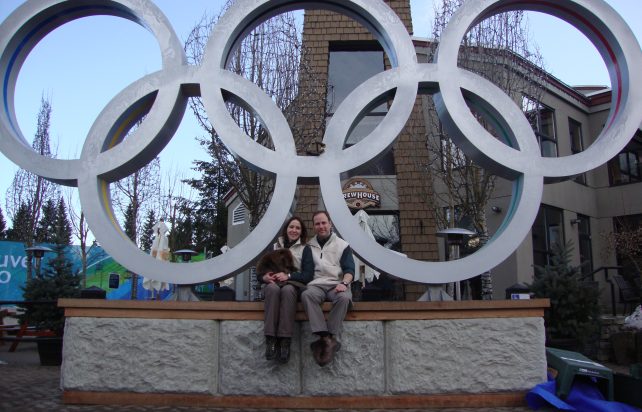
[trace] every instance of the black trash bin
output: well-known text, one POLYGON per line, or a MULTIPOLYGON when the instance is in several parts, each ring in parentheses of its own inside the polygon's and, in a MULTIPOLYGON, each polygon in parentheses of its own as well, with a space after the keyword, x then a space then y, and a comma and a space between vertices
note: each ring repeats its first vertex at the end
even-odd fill
POLYGON ((522 283, 517 283, 506 289, 506 299, 519 299, 530 298, 530 287, 522 283), (528 294, 528 297, 523 296, 528 294))
POLYGON ((80 298, 85 299, 105 299, 106 297, 106 291, 96 286, 91 286, 91 287, 83 289, 80 292, 80 298))
POLYGON ((212 300, 217 301, 235 301, 235 290, 227 286, 219 286, 214 289, 213 293, 212 300))

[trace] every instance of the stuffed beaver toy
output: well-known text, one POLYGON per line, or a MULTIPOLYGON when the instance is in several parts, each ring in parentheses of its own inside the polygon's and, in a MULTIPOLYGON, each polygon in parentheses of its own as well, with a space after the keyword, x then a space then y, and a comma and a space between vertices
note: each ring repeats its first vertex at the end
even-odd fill
MULTIPOLYGON (((256 267, 257 274, 261 277, 265 274, 269 272, 277 273, 282 272, 287 274, 299 271, 294 264, 294 259, 290 249, 279 249, 268 252, 261 257, 256 267)), ((288 281, 286 282, 279 282, 280 285, 290 283, 300 287, 306 286, 300 282, 292 281, 288 281)))

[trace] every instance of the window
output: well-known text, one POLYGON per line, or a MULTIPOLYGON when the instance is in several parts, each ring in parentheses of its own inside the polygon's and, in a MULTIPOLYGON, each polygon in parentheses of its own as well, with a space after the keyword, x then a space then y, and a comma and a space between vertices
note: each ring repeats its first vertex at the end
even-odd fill
POLYGON ((246 219, 246 209, 245 204, 241 203, 235 207, 233 211, 232 224, 233 225, 237 225, 244 224, 246 219))
MULTIPOLYGON (((326 101, 328 117, 328 121, 346 97, 363 82, 385 69, 384 62, 384 52, 380 50, 373 50, 364 43, 364 48, 369 48, 370 50, 351 49, 346 51, 345 47, 329 52, 328 84, 328 93, 326 101)), ((376 128, 388 111, 387 103, 383 102, 369 111, 353 128, 345 142, 345 147, 349 147, 359 142, 376 128)), ((346 177, 350 177, 358 175, 390 175, 395 174, 393 152, 390 150, 375 162, 370 162, 360 168, 350 171, 346 177)))
POLYGON ((535 265, 544 266, 550 263, 551 247, 556 243, 564 244, 565 240, 563 229, 563 211, 560 209, 545 205, 541 205, 537 217, 532 227, 533 259, 535 265))
POLYGON ((582 265, 581 270, 584 275, 588 275, 593 272, 592 249, 590 221, 589 216, 577 214, 577 219, 579 220, 578 225, 579 247, 580 261, 582 265))
POLYGON ((389 249, 397 251, 401 251, 399 217, 397 213, 392 212, 390 213, 370 213, 368 219, 368 224, 374 236, 377 243, 389 249))
MULTIPOLYGON (((582 152, 584 149, 582 130, 581 123, 580 123, 570 118, 568 119, 569 125, 569 132, 571 147, 571 152, 574 154, 582 152)), ((582 173, 574 178, 575 182, 586 185, 586 177, 584 173, 582 173)))
POLYGON ((522 103, 522 108, 534 131, 540 147, 542 156, 547 157, 556 157, 558 154, 556 133, 555 130, 555 118, 553 109, 532 98, 527 96, 523 96, 522 103))
POLYGON ((642 136, 638 133, 618 155, 608 162, 609 176, 611 185, 635 183, 642 181, 641 167, 640 163, 642 156, 642 136))

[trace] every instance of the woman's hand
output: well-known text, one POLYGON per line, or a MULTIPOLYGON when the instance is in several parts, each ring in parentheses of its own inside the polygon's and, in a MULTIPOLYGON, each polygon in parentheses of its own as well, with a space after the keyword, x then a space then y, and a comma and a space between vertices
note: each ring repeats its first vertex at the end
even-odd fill
POLYGON ((264 283, 269 284, 269 283, 273 283, 277 281, 276 276, 273 272, 266 272, 268 273, 264 274, 262 278, 264 283))

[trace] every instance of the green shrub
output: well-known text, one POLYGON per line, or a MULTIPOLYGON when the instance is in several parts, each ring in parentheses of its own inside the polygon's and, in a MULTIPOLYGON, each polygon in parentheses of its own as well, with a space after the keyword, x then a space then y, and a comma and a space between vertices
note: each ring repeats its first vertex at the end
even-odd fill
POLYGON ((51 331, 58 335, 62 335, 64 328, 64 310, 56 306, 57 298, 71 298, 78 297, 80 293, 80 276, 72 273, 71 263, 64 254, 64 246, 54 246, 55 256, 49 260, 49 264, 44 273, 38 274, 28 281, 23 288, 23 296, 25 301, 51 301, 52 304, 22 305, 25 310, 24 314, 20 317, 21 322, 27 321, 30 326, 51 331))
POLYGON ((556 339, 577 339, 582 346, 586 345, 589 341, 599 330, 599 318, 600 314, 599 299, 599 290, 596 282, 584 279, 580 270, 581 266, 571 266, 572 243, 568 242, 563 246, 556 243, 552 248, 551 264, 542 267, 536 266, 535 278, 531 288, 536 298, 550 298, 550 308, 545 311, 545 320, 547 340, 556 339))

